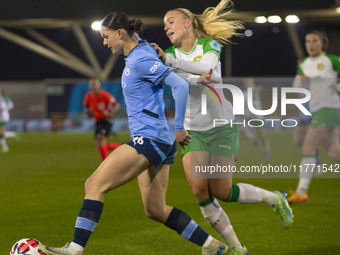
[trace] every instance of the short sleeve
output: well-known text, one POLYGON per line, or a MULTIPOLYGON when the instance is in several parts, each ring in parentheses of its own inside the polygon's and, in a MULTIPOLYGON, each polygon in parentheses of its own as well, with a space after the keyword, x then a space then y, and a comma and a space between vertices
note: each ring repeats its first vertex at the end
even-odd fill
POLYGON ((333 69, 339 73, 340 73, 340 57, 335 55, 330 54, 326 54, 326 56, 330 59, 332 63, 333 69))
POLYGON ((203 50, 204 54, 210 52, 215 53, 220 59, 221 50, 221 46, 217 41, 209 39, 205 39, 204 43, 203 44, 203 50))
POLYGON ((137 71, 139 76, 148 81, 152 82, 153 84, 157 85, 163 81, 170 73, 171 72, 168 67, 163 64, 159 59, 145 57, 137 60, 135 64, 135 67, 137 71))
POLYGON ((172 47, 167 48, 164 52, 166 54, 170 54, 174 57, 176 57, 175 50, 175 45, 170 46, 172 47))
POLYGON ((297 71, 297 75, 302 75, 303 73, 303 72, 300 65, 298 65, 297 71))

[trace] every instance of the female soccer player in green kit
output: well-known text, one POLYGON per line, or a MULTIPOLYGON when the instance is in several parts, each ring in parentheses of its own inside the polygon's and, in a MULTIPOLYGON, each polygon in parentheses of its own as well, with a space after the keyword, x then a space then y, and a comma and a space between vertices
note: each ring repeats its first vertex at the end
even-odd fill
MULTIPOLYGON (((209 112, 205 116, 201 112, 201 103, 202 87, 207 91, 206 85, 200 85, 200 81, 221 80, 221 67, 220 58, 221 48, 220 43, 227 43, 233 35, 237 35, 237 30, 243 27, 239 21, 229 21, 226 10, 231 2, 230 0, 222 0, 217 6, 208 8, 201 14, 194 14, 185 8, 178 8, 168 11, 164 18, 164 27, 166 34, 173 45, 163 52, 156 44, 152 44, 156 49, 162 61, 190 83, 189 101, 186 112, 185 127, 192 137, 191 143, 182 150, 182 159, 187 179, 197 200, 203 215, 227 242, 232 249, 231 254, 248 254, 248 250, 238 239, 227 215, 216 199, 224 202, 255 203, 263 202, 273 207, 286 229, 291 226, 293 214, 287 202, 285 193, 277 191, 272 192, 245 183, 232 184, 232 173, 227 173, 221 178, 206 177, 206 175, 192 176, 196 166, 206 167, 218 165, 223 166, 234 166, 238 150, 238 131, 236 125, 225 125, 217 127, 213 126, 213 119, 234 119, 232 112, 232 105, 224 96, 222 89, 214 89, 219 95, 219 99, 223 107, 218 108, 213 104, 207 107, 209 112)), ((213 87, 213 83, 208 86, 213 87)))
POLYGON ((335 161, 340 161, 340 154, 339 133, 336 126, 340 120, 340 99, 339 95, 340 89, 340 85, 337 85, 337 78, 340 71, 340 57, 326 53, 328 42, 326 35, 316 30, 314 30, 305 35, 305 47, 309 56, 301 61, 298 67, 297 74, 293 85, 296 87, 302 87, 305 83, 309 83, 309 89, 311 93, 310 108, 313 118, 305 136, 302 148, 303 157, 300 164, 300 171, 299 182, 296 191, 292 192, 288 200, 290 204, 302 203, 308 201, 308 189, 313 175, 317 172, 327 171, 328 166, 323 167, 322 165, 317 166, 316 161, 316 153, 319 146, 323 146, 331 159, 335 161))

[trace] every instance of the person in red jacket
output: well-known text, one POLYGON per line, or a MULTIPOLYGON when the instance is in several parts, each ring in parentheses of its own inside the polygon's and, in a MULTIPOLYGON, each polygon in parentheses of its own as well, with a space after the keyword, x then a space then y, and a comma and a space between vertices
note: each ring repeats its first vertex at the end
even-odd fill
POLYGON ((95 126, 95 145, 99 151, 99 152, 103 161, 108 155, 110 150, 116 149, 121 144, 113 143, 109 143, 107 139, 110 133, 112 126, 112 114, 116 113, 120 109, 120 105, 114 97, 110 93, 106 91, 101 89, 101 84, 100 80, 96 79, 90 79, 89 84, 91 91, 86 94, 84 100, 84 105, 86 108, 86 116, 88 119, 91 115, 96 121, 95 126))

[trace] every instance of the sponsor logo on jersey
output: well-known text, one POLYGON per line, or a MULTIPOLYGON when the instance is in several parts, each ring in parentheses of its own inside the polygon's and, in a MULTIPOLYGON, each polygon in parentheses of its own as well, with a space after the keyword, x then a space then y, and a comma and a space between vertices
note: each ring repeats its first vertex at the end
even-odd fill
POLYGON ((319 63, 317 66, 317 69, 320 71, 324 70, 325 66, 323 63, 319 63))
POLYGON ((200 56, 195 57, 193 60, 193 62, 199 62, 201 60, 202 56, 198 55, 200 56))
POLYGON ((158 68, 161 64, 162 63, 158 61, 156 62, 155 63, 149 70, 151 73, 154 73, 158 68))
POLYGON ((221 47, 219 43, 216 41, 211 41, 209 44, 212 48, 218 51, 221 51, 221 47))
POLYGON ((98 103, 98 109, 103 110, 105 109, 105 104, 103 103, 98 103))

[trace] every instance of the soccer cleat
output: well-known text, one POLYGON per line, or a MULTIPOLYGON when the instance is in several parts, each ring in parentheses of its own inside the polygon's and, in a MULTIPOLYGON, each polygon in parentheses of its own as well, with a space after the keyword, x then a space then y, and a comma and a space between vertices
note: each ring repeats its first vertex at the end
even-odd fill
POLYGON ((236 248, 234 246, 231 250, 230 255, 249 255, 249 252, 247 248, 242 244, 243 247, 241 248, 236 248))
POLYGON ((290 204, 294 204, 303 203, 308 201, 308 195, 307 193, 302 195, 299 194, 294 191, 289 191, 290 195, 288 199, 288 203, 290 204))
POLYGON ((202 247, 202 254, 205 255, 218 255, 227 254, 228 248, 225 244, 215 239, 213 239, 207 247, 202 247))
POLYGON ((293 214, 292 210, 289 205, 287 200, 287 196, 285 192, 281 191, 275 191, 275 192, 278 196, 279 197, 277 202, 273 205, 272 206, 275 213, 279 216, 282 223, 285 228, 288 229, 292 224, 294 215, 293 214))
POLYGON ((58 248, 54 247, 50 247, 46 246, 41 243, 39 245, 39 251, 40 251, 44 252, 41 254, 50 255, 81 255, 82 253, 82 252, 75 249, 67 244, 63 247, 58 248))

